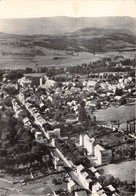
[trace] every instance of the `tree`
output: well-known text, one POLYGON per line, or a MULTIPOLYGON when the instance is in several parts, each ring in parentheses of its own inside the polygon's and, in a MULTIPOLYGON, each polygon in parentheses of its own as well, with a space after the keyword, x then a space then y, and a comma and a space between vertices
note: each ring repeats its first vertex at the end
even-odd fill
POLYGON ((116 96, 120 96, 123 95, 123 89, 116 88, 115 93, 116 96))
POLYGON ((100 108, 101 110, 101 104, 98 100, 95 107, 97 107, 95 108, 99 110, 100 108))
POLYGON ((28 67, 25 69, 26 74, 27 73, 32 73, 33 71, 33 69, 28 67))
POLYGON ((2 80, 3 76, 3 72, 4 71, 0 70, 0 82, 2 80))
POLYGON ((10 147, 10 142, 11 141, 7 140, 2 143, 3 149, 5 149, 9 147, 10 147))
POLYGON ((2 134, 2 139, 4 142, 10 139, 10 134, 7 132, 6 132, 2 134))
POLYGON ((119 105, 123 105, 127 103, 127 101, 125 97, 121 97, 121 99, 119 101, 119 105))
POLYGON ((38 77, 33 77, 35 78, 32 78, 31 86, 37 86, 37 88, 40 84, 40 81, 38 77))
POLYGON ((79 121, 82 123, 87 120, 87 113, 85 107, 85 102, 83 100, 80 102, 79 113, 79 121))
POLYGON ((23 75, 22 71, 15 71, 13 70, 9 72, 7 78, 11 80, 19 79, 19 78, 23 77, 23 75))
POLYGON ((114 186, 119 187, 121 182, 119 178, 115 178, 114 181, 114 186))

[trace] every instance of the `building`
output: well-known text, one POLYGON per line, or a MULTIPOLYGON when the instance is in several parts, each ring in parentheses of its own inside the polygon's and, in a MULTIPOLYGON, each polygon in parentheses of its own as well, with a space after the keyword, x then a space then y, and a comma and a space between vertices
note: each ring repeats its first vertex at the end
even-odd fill
POLYGON ((23 78, 18 79, 18 84, 19 84, 23 87, 25 87, 31 84, 32 81, 25 77, 21 77, 23 78))
POLYGON ((102 165, 109 164, 111 162, 112 158, 112 151, 110 150, 106 150, 98 144, 94 147, 94 152, 95 158, 98 160, 95 161, 97 165, 102 165))
POLYGON ((30 121, 26 116, 23 120, 24 126, 31 128, 32 128, 32 126, 30 121))
POLYGON ((85 134, 79 136, 79 145, 83 147, 84 145, 84 135, 85 134))
POLYGON ((67 187, 68 192, 71 193, 81 189, 81 187, 76 184, 71 178, 68 182, 67 187))
POLYGON ((62 161, 56 156, 54 156, 53 159, 54 166, 55 170, 57 170, 59 172, 64 170, 63 164, 64 165, 62 161))
POLYGON ((97 169, 94 167, 92 167, 88 169, 92 172, 90 173, 94 173, 93 174, 97 172, 97 169))
POLYGON ((76 169, 78 176, 82 183, 86 188, 87 189, 89 189, 90 184, 92 181, 89 177, 88 173, 84 171, 84 169, 83 165, 79 164, 81 165, 77 166, 77 169, 76 169))
POLYGON ((81 173, 84 169, 83 164, 82 166, 81 164, 77 166, 76 171, 79 176, 81 173))
POLYGON ((92 196, 107 196, 107 195, 103 189, 100 183, 98 182, 96 183, 92 186, 92 196))
POLYGON ((59 138, 60 136, 60 128, 55 128, 57 129, 47 131, 47 134, 50 139, 53 138, 59 138))
POLYGON ((22 112, 22 110, 20 106, 18 104, 15 98, 14 100, 13 98, 12 102, 12 106, 15 113, 15 117, 18 118, 20 113, 22 112))
POLYGON ((88 155, 93 155, 94 153, 94 143, 95 139, 93 138, 91 138, 85 134, 86 135, 83 134, 79 136, 79 140, 80 146, 81 146, 87 150, 88 155))
POLYGON ((54 80, 50 80, 47 76, 43 76, 45 77, 40 78, 40 87, 45 88, 47 88, 54 87, 56 83, 54 80))
POLYGON ((100 176, 100 175, 97 171, 95 174, 95 176, 98 180, 100 176))
POLYGON ((84 138, 84 148, 87 149, 88 155, 93 155, 94 153, 94 143, 95 139, 93 138, 88 137, 90 136, 85 135, 84 138))
POLYGON ((85 191, 75 191, 75 196, 88 196, 87 192, 85 191))
POLYGON ((116 192, 116 190, 111 184, 107 186, 108 189, 112 194, 116 192))
POLYGON ((43 139, 43 135, 42 132, 36 132, 35 135, 35 139, 40 140, 38 139, 43 139))

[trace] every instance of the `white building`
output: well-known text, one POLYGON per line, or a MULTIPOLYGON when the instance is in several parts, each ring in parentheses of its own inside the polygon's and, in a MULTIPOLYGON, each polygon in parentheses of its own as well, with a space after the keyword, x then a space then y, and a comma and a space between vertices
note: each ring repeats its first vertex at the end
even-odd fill
POLYGON ((88 153, 88 155, 93 155, 94 153, 94 143, 95 139, 93 138, 88 137, 90 136, 85 135, 84 138, 84 148, 87 149, 88 153))
POLYGON ((93 155, 94 153, 94 143, 95 139, 93 138, 88 137, 90 136, 85 135, 81 135, 80 134, 79 139, 80 146, 84 147, 87 151, 88 153, 88 155, 93 155))
POLYGON ((23 87, 30 85, 32 81, 25 77, 21 77, 23 78, 18 79, 18 83, 23 87))
POLYGON ((43 139, 43 135, 42 132, 36 132, 35 135, 35 139, 40 140, 38 139, 43 139))
POLYGON ((76 184, 72 179, 70 179, 67 185, 67 189, 69 193, 73 193, 71 192, 79 190, 82 188, 76 184))
POLYGON ((100 183, 98 182, 96 183, 92 186, 92 196, 107 196, 107 195, 103 189, 100 183))
POLYGON ((79 145, 83 147, 84 145, 84 135, 80 135, 79 138, 79 145))
POLYGON ((63 166, 63 162, 56 156, 54 156, 53 159, 54 166, 55 170, 59 171, 59 172, 64 170, 63 166))
POLYGON ((84 169, 83 165, 80 164, 79 167, 78 165, 76 170, 79 178, 83 185, 88 189, 89 189, 90 182, 91 182, 93 181, 89 178, 88 173, 83 171, 84 169))
POLYGON ((96 160, 97 158, 96 164, 98 165, 102 165, 109 164, 111 162, 112 156, 112 151, 110 150, 106 150, 98 144, 94 147, 94 153, 96 160))
POLYGON ((98 170, 94 167, 92 167, 88 169, 93 173, 96 173, 97 171, 98 170))
POLYGON ((53 87, 55 86, 56 82, 53 80, 48 79, 48 78, 49 77, 45 76, 41 78, 40 79, 40 87, 44 88, 48 88, 53 87))

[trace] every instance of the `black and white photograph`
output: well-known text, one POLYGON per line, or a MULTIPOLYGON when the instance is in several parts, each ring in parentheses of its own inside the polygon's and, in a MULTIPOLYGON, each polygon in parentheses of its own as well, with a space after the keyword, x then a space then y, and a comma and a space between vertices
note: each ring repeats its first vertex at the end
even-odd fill
POLYGON ((0 196, 135 196, 135 163, 136 117, 135 107, 136 95, 135 82, 136 60, 136 0, 0 0, 0 196))

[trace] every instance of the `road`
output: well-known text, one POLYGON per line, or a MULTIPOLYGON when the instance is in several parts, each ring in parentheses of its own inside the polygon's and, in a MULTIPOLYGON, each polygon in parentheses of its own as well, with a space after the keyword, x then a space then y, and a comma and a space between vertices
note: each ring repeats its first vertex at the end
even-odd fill
MULTIPOLYGON (((56 146, 53 146, 53 144, 49 144, 52 145, 50 146, 55 148, 49 150, 52 151, 53 155, 55 153, 57 157, 59 157, 63 162, 65 167, 67 167, 71 168, 71 172, 70 170, 69 174, 73 180, 75 182, 80 186, 83 188, 88 190, 89 191, 90 191, 87 186, 84 185, 81 179, 76 172, 75 170, 74 172, 72 165, 70 163, 61 152, 56 146)), ((36 123, 37 125, 41 130, 46 138, 49 139, 50 139, 43 127, 39 126, 40 125, 35 122, 37 121, 34 121, 35 125, 36 123)), ((27 107, 26 110, 28 110, 27 107)))
POLYGON ((71 168, 71 172, 70 170, 69 174, 73 180, 75 182, 80 186, 83 188, 88 190, 89 191, 90 191, 87 186, 85 186, 79 177, 76 171, 74 171, 72 166, 69 162, 57 147, 56 149, 55 147, 54 151, 57 156, 63 161, 65 167, 67 167, 71 168))

